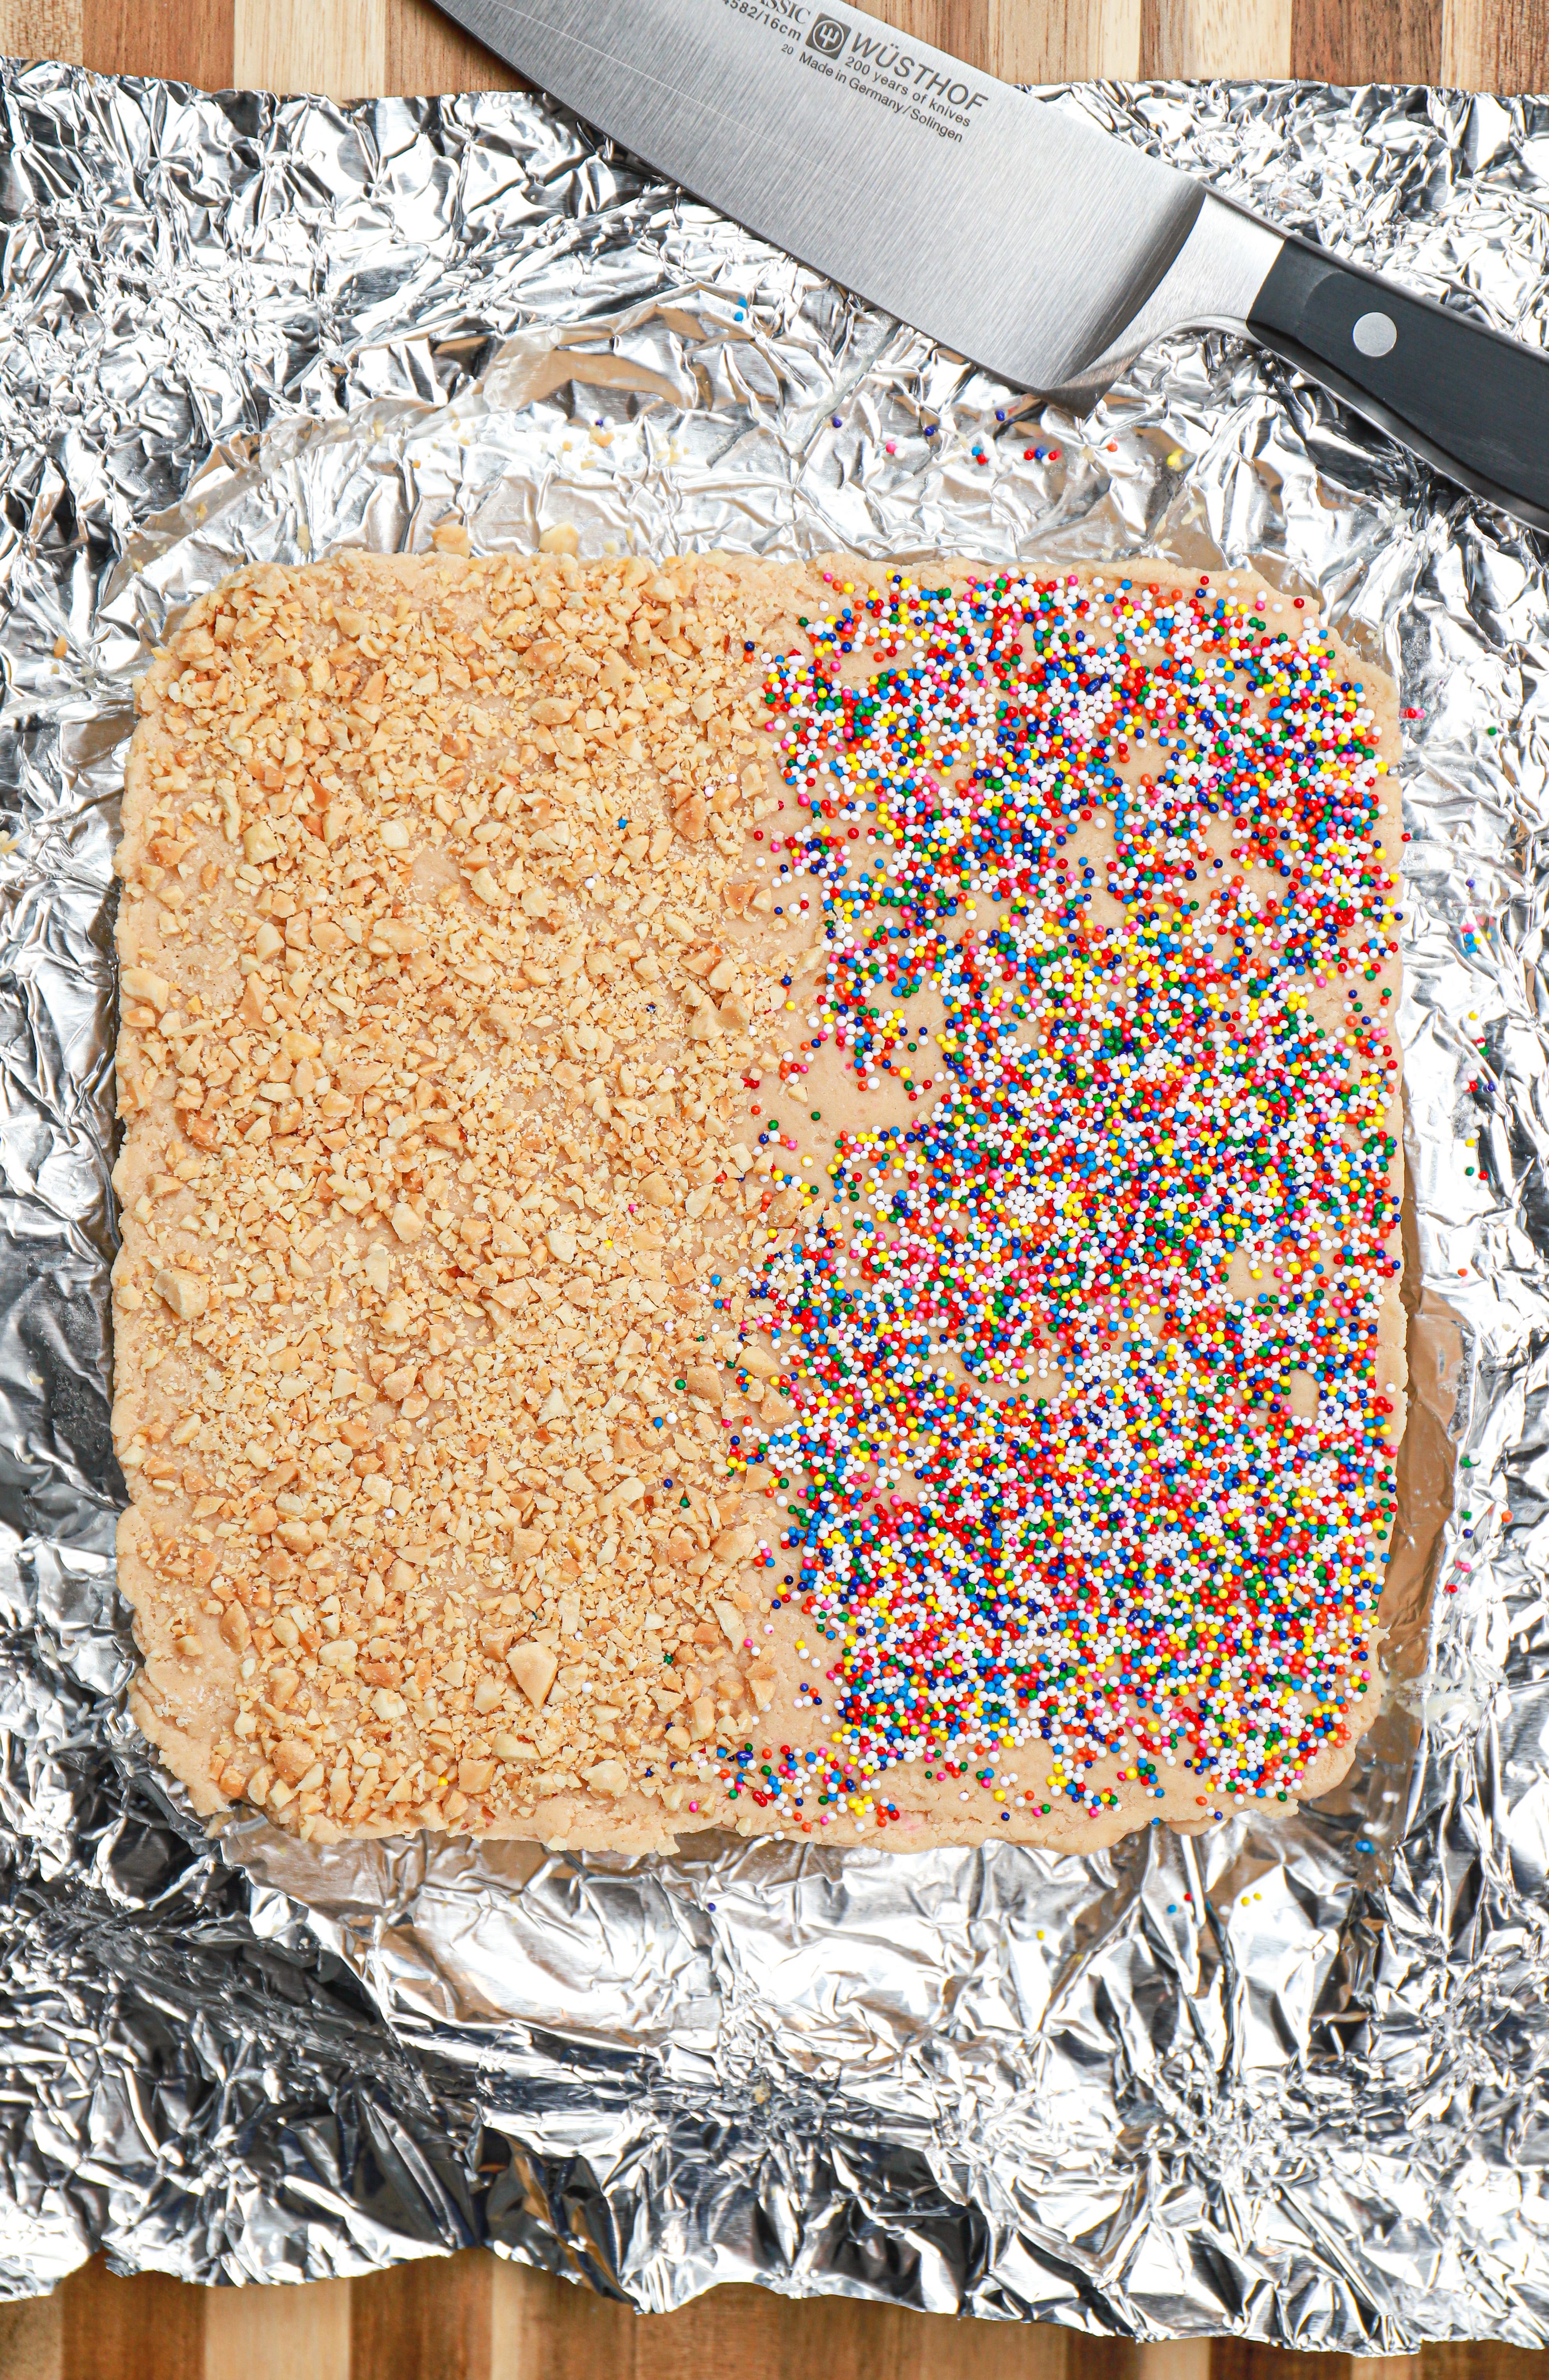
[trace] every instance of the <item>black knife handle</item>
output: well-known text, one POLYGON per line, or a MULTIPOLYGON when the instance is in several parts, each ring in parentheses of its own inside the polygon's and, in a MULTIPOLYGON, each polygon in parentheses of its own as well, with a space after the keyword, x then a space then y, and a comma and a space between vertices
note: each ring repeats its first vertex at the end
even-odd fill
POLYGON ((1293 237, 1287 239, 1251 306, 1247 326, 1262 343, 1338 392, 1359 411, 1423 455, 1444 474, 1541 527, 1549 527, 1549 358, 1293 237))

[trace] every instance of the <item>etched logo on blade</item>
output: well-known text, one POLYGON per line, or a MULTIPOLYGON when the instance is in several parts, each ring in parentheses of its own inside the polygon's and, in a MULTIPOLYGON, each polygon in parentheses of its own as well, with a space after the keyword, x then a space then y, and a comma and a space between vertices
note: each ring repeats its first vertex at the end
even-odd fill
POLYGON ((834 59, 841 54, 848 36, 848 30, 845 25, 830 17, 819 15, 813 23, 807 38, 807 46, 818 52, 825 58, 834 59))

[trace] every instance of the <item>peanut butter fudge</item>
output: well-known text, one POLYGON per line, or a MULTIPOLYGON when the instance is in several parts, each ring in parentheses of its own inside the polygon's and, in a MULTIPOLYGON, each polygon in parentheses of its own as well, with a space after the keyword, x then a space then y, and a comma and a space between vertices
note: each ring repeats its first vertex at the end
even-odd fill
POLYGON ((1092 1848, 1156 1817, 1200 1825, 1251 1799, 1287 1803, 1336 1779, 1377 1703, 1374 1631, 1405 1389, 1398 1286, 1393 693, 1298 604, 1246 575, 777 565, 720 555, 581 564, 567 551, 471 560, 448 531, 437 554, 246 569, 197 605, 143 684, 124 806, 115 1438, 130 1488, 119 1559, 144 1658, 134 1710, 203 1812, 246 1801, 313 1840, 429 1827, 641 1851, 703 1826, 912 1847, 995 1837, 1092 1848))

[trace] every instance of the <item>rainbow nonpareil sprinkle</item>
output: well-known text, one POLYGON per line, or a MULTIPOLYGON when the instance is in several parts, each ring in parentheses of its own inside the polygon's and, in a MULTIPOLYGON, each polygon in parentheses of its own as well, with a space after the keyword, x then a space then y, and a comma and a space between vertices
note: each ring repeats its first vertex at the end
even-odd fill
POLYGON ((762 695, 784 783, 804 820, 777 863, 821 906, 827 965, 809 1049, 833 1044, 858 1082, 908 1095, 921 1117, 846 1136, 792 1245, 772 1245, 757 1289, 798 1418, 749 1453, 807 1487, 790 1504, 786 1563, 825 1670, 826 1742, 815 1765, 784 1746, 759 1796, 798 1818, 836 1803, 890 1812, 875 1780, 903 1762, 996 1792, 1013 1751, 1047 1774, 1018 1805, 1100 1810, 1163 1796, 1158 1765, 1193 1768, 1197 1802, 1288 1800, 1365 1685, 1395 1482, 1378 1316, 1396 1273, 1390 962, 1397 881, 1384 852, 1377 725, 1323 636, 1286 628, 1218 589, 1006 577, 929 589, 899 576, 876 588, 841 586, 805 652, 768 657, 762 695), (1331 1031, 1311 997, 1315 980, 1338 991, 1348 1020, 1331 1031))

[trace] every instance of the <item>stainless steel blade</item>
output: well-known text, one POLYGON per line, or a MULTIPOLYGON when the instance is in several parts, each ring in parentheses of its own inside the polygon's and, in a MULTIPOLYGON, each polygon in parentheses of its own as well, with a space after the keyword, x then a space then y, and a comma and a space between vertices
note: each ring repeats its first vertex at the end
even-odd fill
POLYGON ((834 0, 442 0, 464 27, 564 103, 726 213, 1008 382, 1043 392, 1094 394, 1149 337, 1184 322, 1240 324, 1280 243, 1269 230, 1207 196, 1196 183, 1098 131, 1067 105, 1031 97, 834 0))

